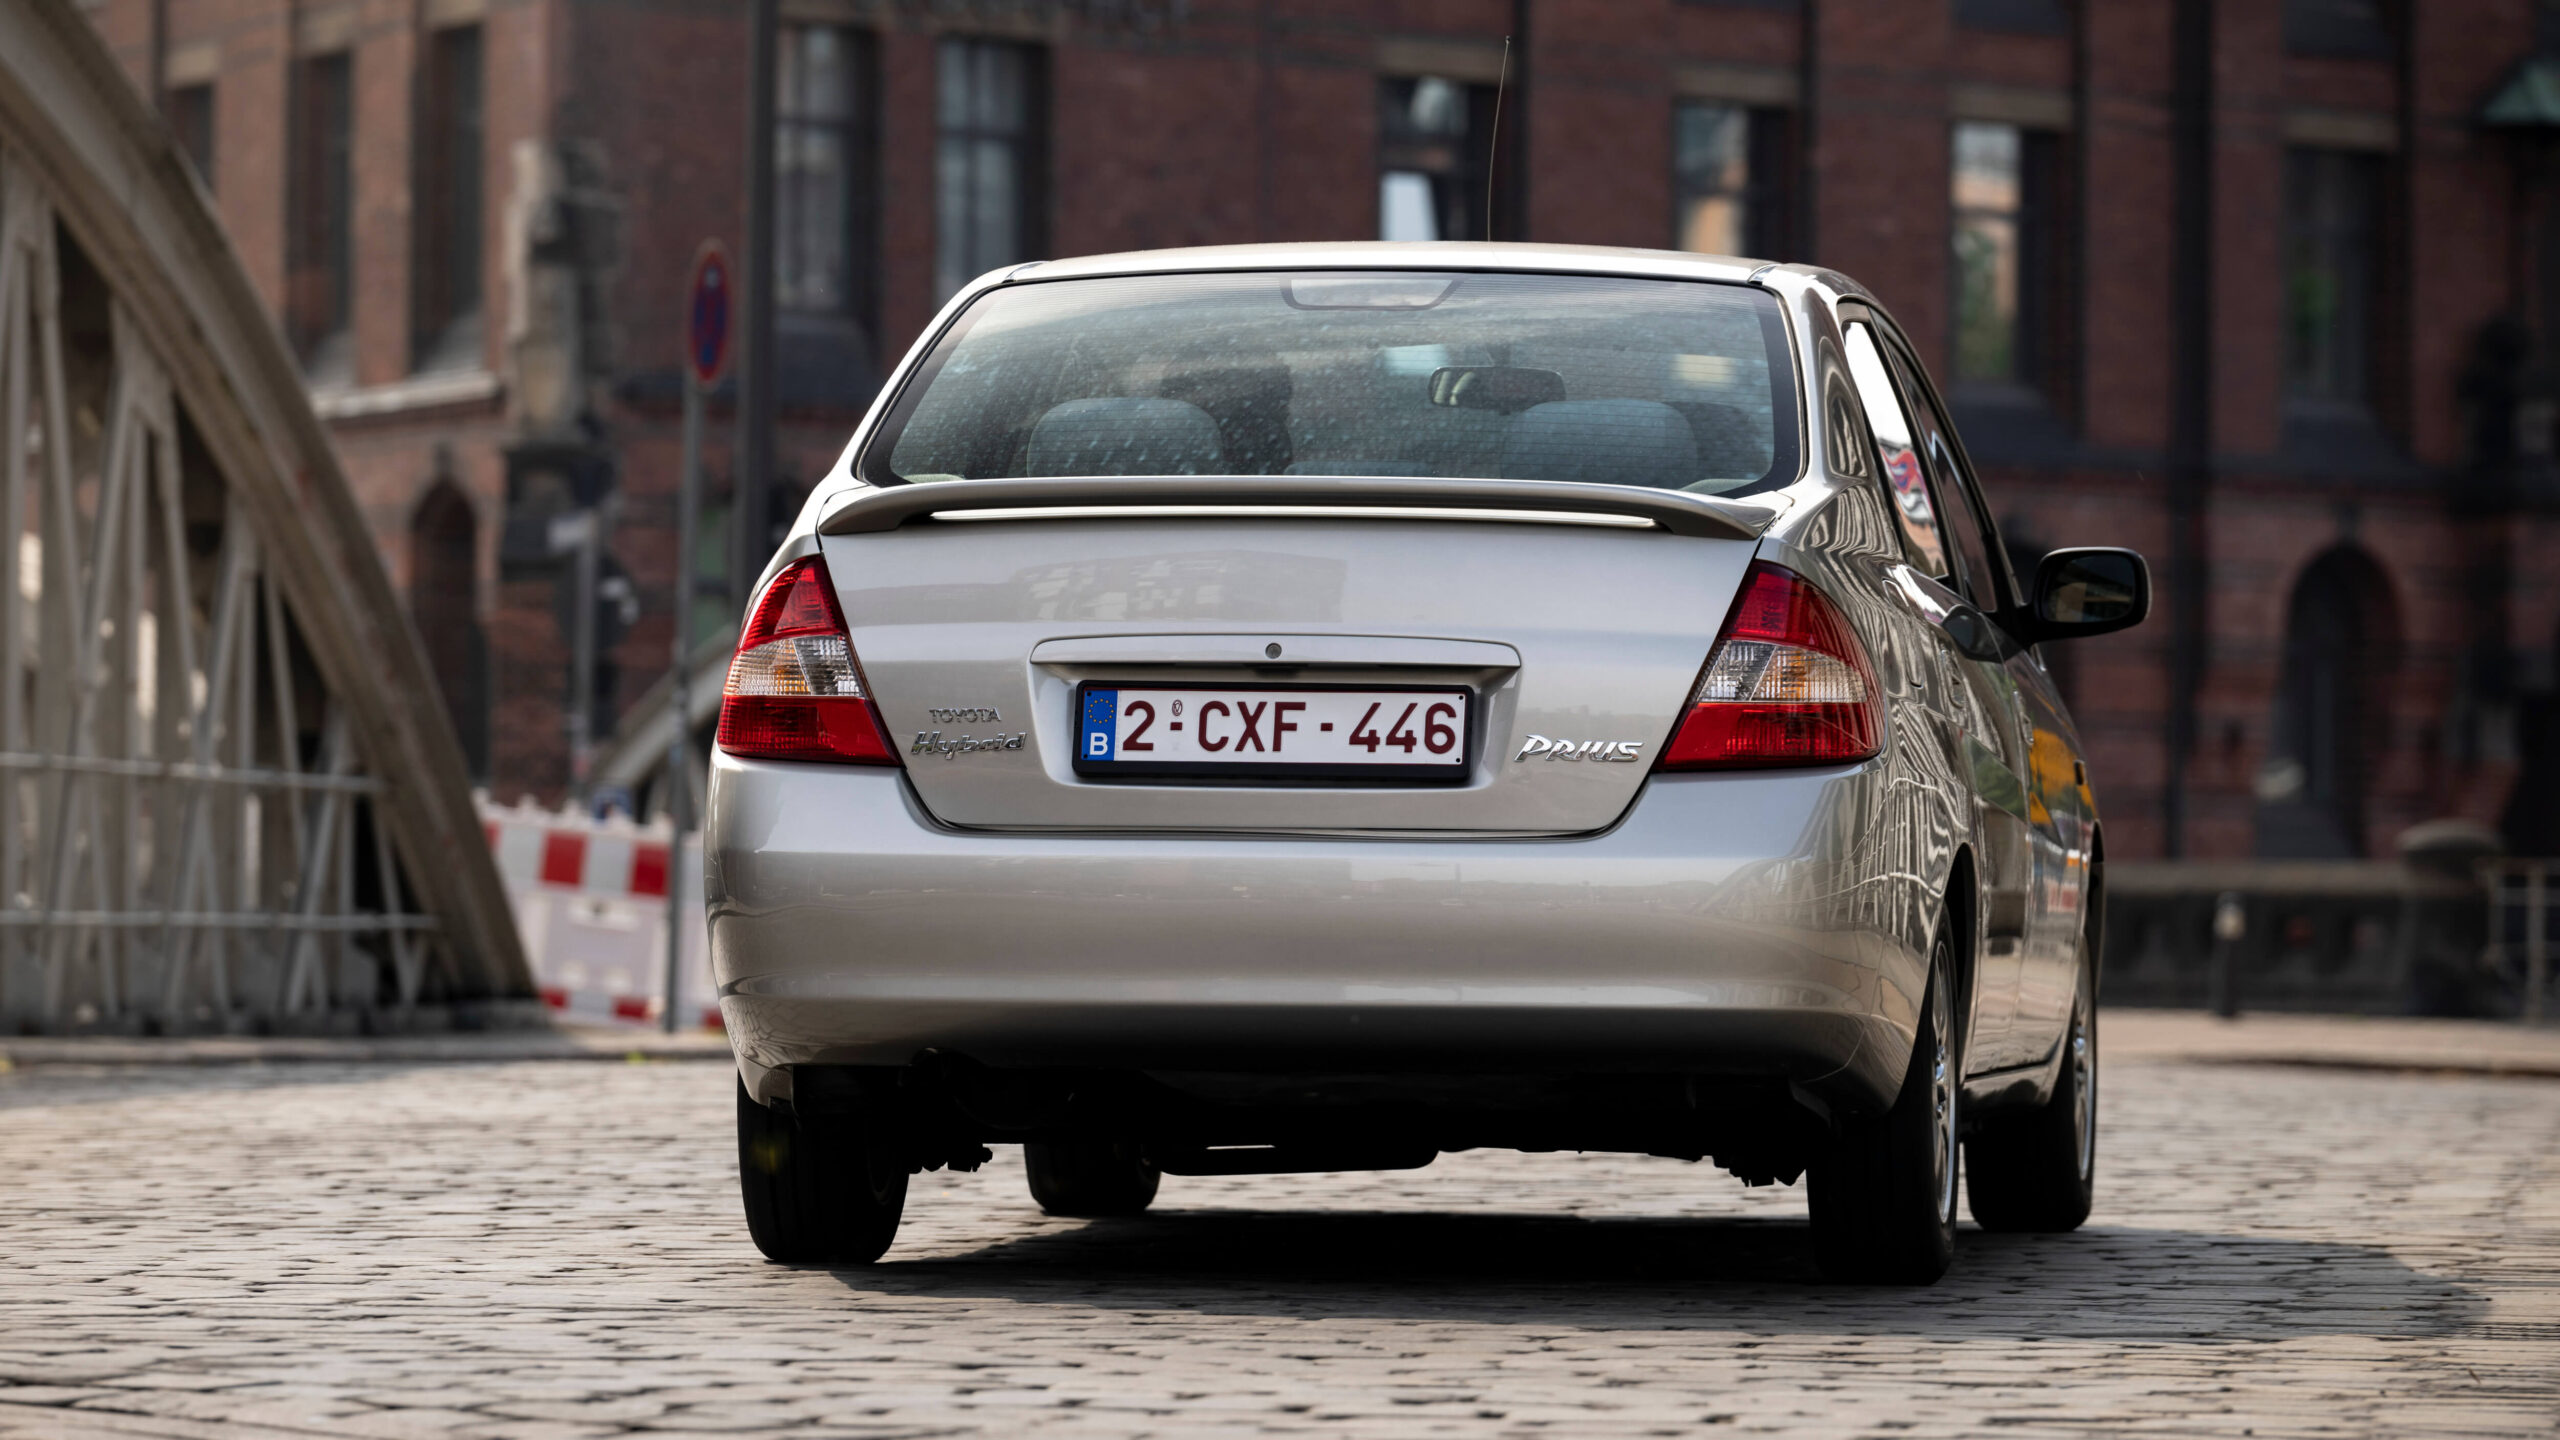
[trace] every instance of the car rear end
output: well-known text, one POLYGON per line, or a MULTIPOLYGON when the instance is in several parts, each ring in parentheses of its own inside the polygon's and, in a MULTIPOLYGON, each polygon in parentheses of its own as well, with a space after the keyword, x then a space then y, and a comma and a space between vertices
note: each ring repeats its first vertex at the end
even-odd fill
POLYGON ((1751 1176, 1792 1176, 1806 1123, 1891 1096, 1912 1045, 1916 962, 1898 931, 1909 787, 1858 628, 1820 553, 1763 543, 1800 479, 1806 445, 1790 328, 1769 292, 1721 278, 1374 268, 1161 269, 998 285, 971 298, 911 362, 770 575, 730 678, 707 826, 712 945, 724 1011, 753 1100, 819 1107, 892 1092, 919 1095, 927 1151, 1094 1129, 1135 1134, 1203 1169, 1395 1162, 1478 1143, 1715 1154, 1751 1176))

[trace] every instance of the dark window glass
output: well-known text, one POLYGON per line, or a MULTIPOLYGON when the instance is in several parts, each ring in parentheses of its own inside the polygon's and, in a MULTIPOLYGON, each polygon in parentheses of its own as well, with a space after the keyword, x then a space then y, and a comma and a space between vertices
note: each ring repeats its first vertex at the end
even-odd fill
POLYGON ((2031 34, 2066 34, 2070 28, 2070 7, 2066 0, 1955 0, 1955 18, 1958 25, 1969 28, 2031 34))
POLYGON ((2287 154, 2285 270, 2286 339, 2285 376, 2287 394, 2301 400, 2363 404, 2370 394, 2377 279, 2376 247, 2380 226, 2381 158, 2369 153, 2296 148, 2287 154))
POLYGON ((351 290, 350 60, 345 52, 303 59, 294 66, 291 102, 287 309, 288 328, 309 374, 316 379, 341 380, 352 377, 352 358, 348 338, 351 290))
POLYGON ((208 82, 174 89, 168 96, 168 119, 175 139, 208 189, 214 185, 215 137, 214 86, 208 82))
POLYGON ((482 31, 477 25, 441 30, 429 36, 420 115, 414 280, 414 361, 419 369, 473 368, 485 363, 483 312, 484 79, 482 31))
POLYGON ((1390 241, 1482 240, 1487 238, 1488 169, 1497 88, 1438 77, 1387 78, 1380 85, 1379 148, 1379 236, 1390 241))
POLYGON ((2060 309, 2058 290, 2059 229, 2058 176, 2061 149, 2057 137, 2004 124, 1962 121, 1953 130, 1951 192, 1955 330, 1952 371, 1956 382, 2009 382, 2046 389, 2058 347, 2051 333, 2060 309))
POLYGON ((1910 413, 1868 325, 1856 323, 1846 328, 1847 358, 1876 447, 1883 480, 1901 532, 1906 559, 1921 572, 1944 579, 1953 576, 1952 562, 1919 449, 1910 413))
POLYGON ((1886 342, 1900 387, 1911 403, 1913 420, 1928 469, 1940 495, 1947 528, 1972 578, 1969 592, 1986 611, 2015 604, 2020 588, 2006 564, 2006 553, 1974 474, 1958 450, 1953 426, 1925 371, 1900 336, 1889 336, 1886 342))
POLYGON ((1678 249, 1703 253, 1776 258, 1784 251, 1787 114, 1782 111, 1703 103, 1682 103, 1674 111, 1675 244, 1678 249))
POLYGON ((935 345, 868 450, 867 473, 906 480, 1113 475, 1336 475, 1563 480, 1740 495, 1792 482, 1800 456, 1787 338, 1774 296, 1752 287, 1677 281, 1521 274, 1338 271, 1301 273, 1173 274, 1008 285, 982 295, 935 345))
POLYGON ((2283 18, 2286 49, 2295 54, 2341 58, 2384 59, 2394 53, 2390 19, 2384 0, 2285 0, 2283 18))
POLYGON ((787 312, 870 321, 874 265, 874 71, 869 32, 835 26, 785 26, 780 35, 776 131, 776 303, 787 312))
POLYGON ((946 298, 984 272, 1039 257, 1047 242, 1044 231, 1046 103, 1040 52, 1029 45, 947 38, 939 45, 937 80, 937 299, 946 298))
POLYGON ((474 776, 484 779, 488 772, 488 664, 484 633, 477 617, 477 524, 471 503, 449 479, 432 485, 413 516, 411 538, 410 609, 428 660, 474 776))

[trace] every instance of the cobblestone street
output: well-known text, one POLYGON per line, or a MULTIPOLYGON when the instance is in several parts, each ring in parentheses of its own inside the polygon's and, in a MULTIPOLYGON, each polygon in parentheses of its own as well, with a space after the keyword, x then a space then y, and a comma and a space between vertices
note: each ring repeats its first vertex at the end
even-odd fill
POLYGON ((1851 1291, 1812 1284, 1798 1189, 1747 1191, 1713 1168, 1645 1158, 1466 1154, 1403 1174, 1167 1181, 1158 1213, 1137 1222, 1051 1222, 1030 1204, 1014 1150, 975 1175, 919 1177, 900 1242, 879 1268, 840 1272, 767 1266, 750 1248, 735 1203, 728 1068, 687 1063, 28 1069, 0 1078, 0 1150, 9 1170, 8 1266, 0 1274, 0 1436, 584 1437, 640 1430, 812 1435, 1482 1435, 2143 1433, 2247 1436, 2560 1434, 2560 1084, 2142 1061, 2108 1071, 2099 1216, 2076 1237, 2021 1239, 1965 1233, 1954 1274, 1928 1291, 1851 1291))

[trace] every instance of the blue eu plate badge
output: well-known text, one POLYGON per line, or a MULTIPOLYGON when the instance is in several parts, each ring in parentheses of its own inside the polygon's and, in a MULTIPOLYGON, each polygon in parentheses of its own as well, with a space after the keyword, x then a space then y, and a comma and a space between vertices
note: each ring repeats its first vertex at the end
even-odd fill
POLYGON ((1090 760, 1107 760, 1113 758, 1116 742, 1117 690, 1095 689, 1085 693, 1081 728, 1080 755, 1090 760))

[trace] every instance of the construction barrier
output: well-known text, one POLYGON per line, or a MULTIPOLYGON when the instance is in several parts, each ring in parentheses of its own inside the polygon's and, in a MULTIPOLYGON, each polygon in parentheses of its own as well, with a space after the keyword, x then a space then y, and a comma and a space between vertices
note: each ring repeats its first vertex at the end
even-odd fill
POLYGON ((687 834, 678 854, 665 821, 643 826, 619 816, 603 821, 529 806, 502 807, 482 801, 485 833, 516 917, 521 939, 541 997, 561 1018, 575 1022, 656 1026, 665 1008, 666 903, 673 883, 685 922, 675 1013, 704 1028, 720 1028, 721 1019, 709 970, 699 833, 687 834))

